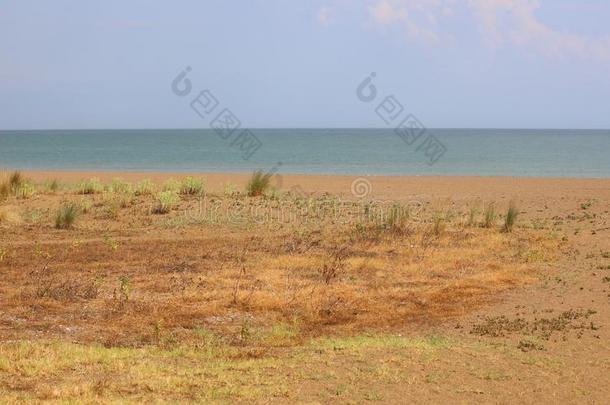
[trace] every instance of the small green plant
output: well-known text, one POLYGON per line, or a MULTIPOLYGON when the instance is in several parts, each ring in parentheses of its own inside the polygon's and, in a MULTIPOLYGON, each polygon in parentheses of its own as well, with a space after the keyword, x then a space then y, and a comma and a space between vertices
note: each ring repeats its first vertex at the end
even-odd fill
POLYGON ((112 219, 116 219, 119 217, 120 209, 121 208, 119 202, 115 199, 111 200, 110 200, 106 208, 106 212, 109 218, 112 219))
POLYGON ((126 302, 129 300, 131 288, 129 278, 126 276, 123 276, 119 277, 119 297, 118 297, 121 302, 126 302))
POLYGON ((46 185, 49 191, 53 192, 53 193, 58 191, 59 190, 61 186, 60 182, 56 179, 54 179, 46 183, 46 185))
POLYGON ((56 179, 52 179, 48 186, 48 187, 50 191, 55 192, 59 190, 61 186, 60 182, 56 179))
POLYGON ((103 238, 104 242, 109 246, 112 251, 114 251, 118 250, 119 246, 119 242, 112 238, 108 235, 104 235, 103 238))
POLYGON ((438 214, 434 217, 433 221, 432 232, 436 237, 441 237, 444 232, 445 228, 445 224, 443 216, 439 214, 438 214))
POLYGON ((60 229, 67 229, 72 227, 77 218, 79 214, 79 206, 74 203, 64 203, 59 209, 55 217, 55 228, 60 229))
POLYGON ((185 195, 202 195, 204 190, 204 186, 202 181, 191 177, 187 177, 183 179, 180 188, 180 194, 185 195))
POLYGON ((82 182, 77 185, 77 192, 80 194, 97 194, 103 192, 104 188, 100 180, 96 178, 93 178, 82 182))
POLYGON ((505 216, 504 225, 503 230, 507 232, 511 232, 513 228, 517 218, 518 214, 518 210, 514 202, 509 203, 509 207, 505 216))
POLYGON ((118 196, 117 197, 117 201, 120 207, 123 208, 127 208, 132 205, 133 201, 134 198, 132 193, 124 193, 118 196))
POLYGON ((171 209, 175 206, 179 199, 179 197, 175 191, 167 190, 168 191, 163 191, 158 194, 156 204, 153 210, 155 214, 165 214, 171 211, 171 209))
POLYGON ((163 186, 162 191, 172 191, 177 193, 180 191, 181 187, 181 183, 176 180, 172 178, 171 178, 164 182, 163 186))
POLYGON ((484 213, 484 221, 483 226, 486 228, 492 228, 496 220, 496 214, 495 207, 494 203, 489 203, 486 207, 484 213))
POLYGON ((261 196, 267 191, 270 186, 270 182, 272 175, 271 173, 265 173, 261 170, 257 170, 259 171, 254 172, 246 186, 246 194, 251 197, 261 196))
POLYGON ((225 183, 223 189, 223 194, 228 197, 232 197, 237 195, 240 193, 239 192, 236 185, 231 183, 225 183))
POLYGON ((26 209, 22 211, 22 217, 26 222, 34 224, 40 224, 44 221, 46 214, 45 216, 45 211, 43 209, 31 208, 26 208, 26 209))
POLYGON ((35 191, 34 187, 31 183, 24 182, 16 188, 14 192, 16 197, 20 199, 27 199, 34 195, 35 191))
POLYGON ((80 203, 80 212, 85 214, 89 212, 92 208, 93 207, 93 203, 89 200, 87 199, 83 199, 80 203))
POLYGON ((154 186, 150 179, 144 179, 136 184, 134 188, 134 192, 136 196, 143 196, 152 195, 154 190, 154 186))
POLYGON ((131 184, 121 179, 114 179, 110 186, 110 191, 114 193, 120 193, 127 194, 132 192, 132 188, 131 184))
POLYGON ((478 213, 478 209, 475 207, 471 207, 469 211, 469 213, 467 225, 472 227, 473 226, 476 224, 476 218, 478 213))
POLYGON ((113 193, 109 191, 103 193, 103 204, 107 206, 109 214, 112 210, 116 211, 116 215, 111 215, 111 217, 116 217, 120 208, 127 208, 132 205, 134 198, 134 193, 131 191, 113 193))
POLYGON ((268 192, 265 195, 268 199, 276 201, 283 201, 285 194, 280 190, 274 187, 268 192))
POLYGON ((247 321, 243 321, 240 329, 239 336, 241 341, 243 342, 247 342, 252 338, 252 334, 251 329, 248 322, 247 321))
POLYGON ((407 209, 399 204, 394 204, 390 209, 384 224, 387 229, 394 231, 398 231, 403 230, 405 225, 409 218, 409 213, 407 209))

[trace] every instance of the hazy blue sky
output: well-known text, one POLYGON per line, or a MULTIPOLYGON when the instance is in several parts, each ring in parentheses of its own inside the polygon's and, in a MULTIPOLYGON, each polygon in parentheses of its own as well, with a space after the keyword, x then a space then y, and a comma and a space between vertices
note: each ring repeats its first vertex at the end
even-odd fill
POLYGON ((57 0, 51 1, 5 0, 0 1, 0 128, 128 128, 207 127, 208 121, 202 120, 188 107, 191 96, 180 98, 172 93, 170 83, 187 65, 193 68, 189 76, 195 92, 210 88, 222 105, 230 108, 246 127, 385 127, 374 111, 374 103, 362 103, 356 96, 356 87, 370 72, 376 72, 375 84, 381 96, 392 94, 428 127, 610 128, 610 1, 604 0, 308 0, 109 1, 57 0))

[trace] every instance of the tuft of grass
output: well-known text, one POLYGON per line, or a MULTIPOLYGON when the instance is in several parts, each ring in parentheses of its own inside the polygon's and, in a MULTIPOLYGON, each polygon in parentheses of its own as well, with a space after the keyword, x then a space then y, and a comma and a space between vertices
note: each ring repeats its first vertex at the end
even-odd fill
POLYGON ((270 186, 270 182, 272 175, 271 173, 265 173, 261 170, 259 170, 254 172, 246 186, 246 194, 251 197, 261 196, 268 190, 270 186))
POLYGON ((32 195, 34 190, 32 185, 26 182, 26 181, 22 174, 18 171, 14 171, 5 182, 0 183, 0 201, 5 200, 12 195, 16 195, 21 198, 27 198, 32 195))
POLYGON ((445 224, 443 216, 439 214, 438 214, 434 216, 433 220, 432 233, 437 237, 441 237, 444 232, 445 228, 445 224))
POLYGON ((175 206, 179 199, 178 195, 175 191, 169 190, 160 192, 157 196, 156 204, 153 210, 154 213, 159 214, 165 214, 171 211, 171 209, 175 206))
POLYGON ((14 194, 18 188, 22 186, 25 182, 25 180, 23 176, 19 171, 15 171, 10 175, 8 183, 10 188, 11 189, 14 194))
POLYGON ((119 193, 128 194, 132 193, 132 188, 131 184, 119 178, 113 180, 110 186, 110 191, 114 193, 119 193))
POLYGON ((79 206, 79 212, 86 214, 87 213, 93 208, 93 203, 92 201, 83 199, 80 203, 79 206))
POLYGON ((391 231, 396 232, 400 232, 404 230, 409 218, 409 212, 406 208, 399 204, 393 204, 389 210, 387 217, 385 220, 385 228, 391 231))
POLYGON ((194 178, 189 176, 183 179, 180 188, 180 194, 185 195, 202 195, 204 191, 204 186, 203 181, 194 178))
POLYGON ((80 194, 96 194, 101 193, 104 189, 103 185, 98 178, 93 178, 82 182, 77 185, 77 192, 80 194))
POLYGON ((232 183, 225 183, 223 189, 223 194, 228 197, 233 197, 239 195, 239 192, 236 185, 232 183))
POLYGON ((35 191, 34 187, 31 183, 24 182, 19 186, 15 189, 14 193, 17 198, 22 199, 27 199, 34 195, 35 191))
POLYGON ((79 216, 80 212, 78 204, 74 203, 64 203, 59 209, 55 217, 55 228, 60 229, 66 229, 71 228, 74 223, 79 216))
POLYGON ((176 180, 172 178, 171 178, 164 182, 163 186, 162 191, 172 191, 177 193, 180 191, 181 187, 181 183, 176 180))
POLYGON ((518 216, 518 210, 514 202, 510 202, 509 207, 507 211, 505 216, 503 230, 507 232, 511 232, 518 216))
POLYGON ((136 184, 134 188, 134 192, 136 196, 143 196, 152 195, 154 190, 154 186, 150 179, 144 179, 136 184))
POLYGON ((492 228, 496 220, 496 214, 495 207, 494 203, 489 203, 485 208, 484 215, 484 219, 483 226, 486 228, 492 228))
POLYGON ((117 219, 119 216, 121 206, 120 205, 119 201, 112 199, 114 200, 110 200, 106 208, 106 212, 107 216, 111 219, 117 219))
POLYGON ((476 218, 478 213, 478 209, 475 207, 471 207, 469 211, 469 213, 467 225, 468 226, 472 227, 473 226, 476 224, 476 218))
POLYGON ((46 186, 49 191, 53 192, 53 193, 58 191, 59 190, 61 186, 60 182, 56 179, 54 179, 46 183, 46 186))

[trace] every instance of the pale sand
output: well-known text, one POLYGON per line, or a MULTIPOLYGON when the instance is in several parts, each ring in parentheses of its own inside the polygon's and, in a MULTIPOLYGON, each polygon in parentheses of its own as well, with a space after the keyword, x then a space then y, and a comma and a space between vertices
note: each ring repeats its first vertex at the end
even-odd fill
MULTIPOLYGON (((343 197, 352 197, 351 186, 356 179, 363 178, 370 182, 371 190, 367 197, 402 200, 411 198, 464 200, 479 199, 535 201, 540 202, 555 202, 567 199, 572 200, 598 199, 607 204, 610 200, 610 179, 543 178, 487 177, 420 176, 350 176, 328 175, 282 175, 273 177, 272 184, 285 191, 297 187, 307 193, 321 193, 326 192, 343 197)), ((71 183, 95 177, 106 183, 118 178, 132 182, 147 178, 159 184, 170 178, 179 179, 186 176, 192 176, 204 179, 208 192, 220 192, 227 183, 235 184, 239 190, 243 188, 251 175, 246 173, 173 173, 149 172, 145 173, 127 172, 79 172, 57 171, 30 171, 23 174, 37 181, 53 179, 71 183)))

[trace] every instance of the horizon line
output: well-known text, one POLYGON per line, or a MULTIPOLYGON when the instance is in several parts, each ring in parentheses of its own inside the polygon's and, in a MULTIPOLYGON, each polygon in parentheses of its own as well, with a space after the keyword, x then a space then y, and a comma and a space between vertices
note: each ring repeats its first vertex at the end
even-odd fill
MULTIPOLYGON (((7 132, 11 131, 15 132, 24 131, 117 131, 121 130, 128 131, 173 130, 208 130, 212 131, 215 129, 208 127, 204 128, 188 127, 158 127, 160 128, 149 127, 133 128, 118 127, 114 128, 18 128, 0 129, 0 132, 7 132)), ((541 127, 426 127, 425 130, 562 130, 571 130, 610 131, 610 128, 563 128, 541 127)), ((238 129, 261 130, 385 130, 392 131, 396 128, 390 127, 241 127, 238 129)))

